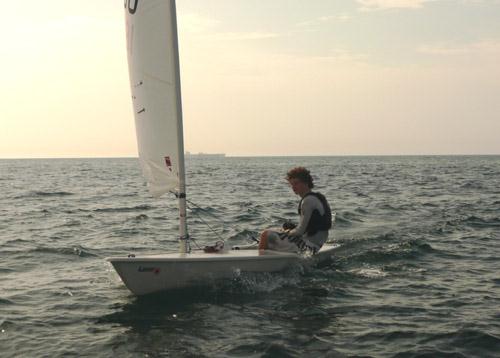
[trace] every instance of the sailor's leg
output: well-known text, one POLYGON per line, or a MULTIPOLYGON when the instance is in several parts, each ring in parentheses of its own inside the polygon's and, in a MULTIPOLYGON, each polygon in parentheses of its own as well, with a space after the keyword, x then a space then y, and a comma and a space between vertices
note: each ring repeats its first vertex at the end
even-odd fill
POLYGON ((280 251, 291 252, 295 252, 298 250, 297 245, 293 242, 291 242, 283 231, 279 229, 276 230, 270 229, 263 231, 260 237, 259 249, 273 250, 280 251))
POLYGON ((260 238, 259 245, 259 249, 267 249, 268 247, 268 240, 269 230, 265 230, 261 233, 260 238))

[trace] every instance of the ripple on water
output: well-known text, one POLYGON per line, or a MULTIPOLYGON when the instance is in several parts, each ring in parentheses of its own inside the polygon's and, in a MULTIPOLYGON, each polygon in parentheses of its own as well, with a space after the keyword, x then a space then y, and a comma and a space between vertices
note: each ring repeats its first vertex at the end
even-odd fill
POLYGON ((120 207, 102 208, 98 208, 93 210, 94 212, 113 213, 118 213, 133 212, 150 210, 155 209, 151 206, 146 204, 142 205, 140 205, 128 207, 120 207))
MULTIPOLYGON (((14 302, 10 300, 4 298, 0 298, 0 305, 10 305, 14 304, 14 302)), ((4 321, 0 321, 0 327, 1 327, 4 321)))
POLYGON ((23 194, 14 197, 14 199, 38 198, 49 197, 61 197, 70 196, 74 195, 74 193, 62 191, 30 191, 23 194))
POLYGON ((469 216, 463 220, 464 223, 472 227, 481 228, 496 228, 500 227, 500 219, 499 217, 495 217, 485 218, 474 216, 469 216))
POLYGON ((465 354, 475 354, 480 351, 483 352, 480 356, 487 356, 487 353, 494 354, 498 354, 498 347, 500 347, 500 337, 478 329, 464 328, 455 331, 443 333, 437 333, 427 338, 420 340, 421 344, 437 343, 441 344, 445 344, 448 346, 454 347, 465 354))
POLYGON ((81 246, 69 247, 63 247, 57 248, 44 246, 40 246, 36 248, 29 251, 38 254, 53 254, 58 255, 71 256, 75 255, 81 257, 97 257, 98 255, 91 252, 92 250, 85 248, 81 246))

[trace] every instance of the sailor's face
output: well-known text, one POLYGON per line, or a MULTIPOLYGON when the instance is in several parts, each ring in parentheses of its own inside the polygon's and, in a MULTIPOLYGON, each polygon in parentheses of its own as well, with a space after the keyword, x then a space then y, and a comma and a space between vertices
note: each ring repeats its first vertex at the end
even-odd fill
POLYGON ((295 194, 300 195, 301 195, 305 192, 307 192, 309 188, 308 188, 307 184, 303 182, 296 178, 293 178, 288 181, 288 182, 295 194))

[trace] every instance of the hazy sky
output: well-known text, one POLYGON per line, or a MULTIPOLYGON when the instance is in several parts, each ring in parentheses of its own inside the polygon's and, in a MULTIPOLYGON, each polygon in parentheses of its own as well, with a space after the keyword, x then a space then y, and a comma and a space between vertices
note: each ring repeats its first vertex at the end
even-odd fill
MULTIPOLYGON (((500 154, 500 0, 177 0, 178 11, 186 150, 193 152, 224 152, 230 155, 275 155, 418 154, 500 154)), ((2 2, 0 61, 3 80, 0 89, 1 105, 0 158, 18 157, 56 157, 137 156, 126 56, 123 0, 20 0, 2 2)))

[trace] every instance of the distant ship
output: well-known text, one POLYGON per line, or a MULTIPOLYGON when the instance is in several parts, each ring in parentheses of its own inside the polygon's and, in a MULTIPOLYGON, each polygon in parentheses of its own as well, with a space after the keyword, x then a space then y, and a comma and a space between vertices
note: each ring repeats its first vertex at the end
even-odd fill
POLYGON ((197 153, 192 153, 188 151, 186 151, 185 156, 188 157, 202 157, 219 158, 223 158, 227 155, 224 153, 205 153, 201 152, 197 153))

